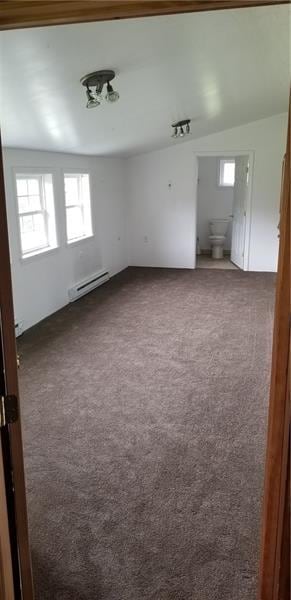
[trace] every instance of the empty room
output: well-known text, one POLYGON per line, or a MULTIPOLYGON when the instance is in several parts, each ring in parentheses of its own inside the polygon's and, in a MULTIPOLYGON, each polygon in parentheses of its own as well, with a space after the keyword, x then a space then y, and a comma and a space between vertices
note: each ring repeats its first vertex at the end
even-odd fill
POLYGON ((277 264, 278 260, 281 176, 287 136, 289 84, 289 5, 277 5, 0 31, 1 129, 21 413, 31 561, 36 600, 255 600, 257 596, 277 264))

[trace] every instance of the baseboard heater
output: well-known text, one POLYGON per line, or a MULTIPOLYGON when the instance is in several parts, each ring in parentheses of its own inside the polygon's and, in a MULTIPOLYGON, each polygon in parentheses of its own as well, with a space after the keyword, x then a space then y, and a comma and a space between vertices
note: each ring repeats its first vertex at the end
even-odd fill
POLYGON ((74 302, 81 297, 90 292, 104 283, 109 280, 110 276, 109 277, 109 272, 104 269, 93 275, 89 278, 77 284, 68 290, 68 294, 70 302, 74 302))

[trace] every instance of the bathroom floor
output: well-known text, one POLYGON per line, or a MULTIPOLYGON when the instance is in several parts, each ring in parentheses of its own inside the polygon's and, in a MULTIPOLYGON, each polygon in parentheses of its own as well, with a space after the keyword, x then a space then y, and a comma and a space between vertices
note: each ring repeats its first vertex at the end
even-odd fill
POLYGON ((196 257, 196 268, 209 269, 235 270, 239 270, 235 264, 230 261, 229 257, 224 257, 223 259, 219 259, 215 260, 209 255, 200 255, 196 257))

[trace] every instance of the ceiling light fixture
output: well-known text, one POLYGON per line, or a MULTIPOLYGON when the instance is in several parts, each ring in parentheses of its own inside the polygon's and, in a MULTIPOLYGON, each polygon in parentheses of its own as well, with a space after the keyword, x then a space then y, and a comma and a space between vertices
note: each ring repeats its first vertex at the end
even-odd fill
POLYGON ((80 81, 83 86, 86 87, 87 104, 86 105, 87 108, 93 108, 100 105, 103 100, 102 92, 104 85, 107 85, 107 93, 105 99, 110 103, 116 102, 119 98, 119 93, 115 91, 110 83, 115 77, 115 72, 112 70, 101 70, 89 74, 82 77, 80 81))
POLYGON ((190 125, 191 119, 185 119, 172 124, 173 131, 174 130, 171 137, 176 138, 180 137, 184 137, 185 135, 190 134, 190 125))

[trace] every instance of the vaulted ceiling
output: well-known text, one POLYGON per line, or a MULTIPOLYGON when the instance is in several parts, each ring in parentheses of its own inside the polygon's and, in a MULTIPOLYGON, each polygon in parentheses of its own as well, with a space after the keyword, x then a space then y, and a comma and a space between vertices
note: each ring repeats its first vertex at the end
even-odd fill
POLYGON ((198 137, 285 111, 288 104, 290 47, 290 6, 283 5, 266 7, 73 25, 1 32, 0 80, 1 122, 3 142, 6 146, 87 154, 126 156, 184 141, 170 139, 172 122, 188 117, 192 119, 192 137, 198 137), (120 94, 120 101, 111 105, 105 102, 93 110, 86 109, 85 93, 79 81, 85 73, 104 68, 114 68, 117 73, 114 85, 120 94))

